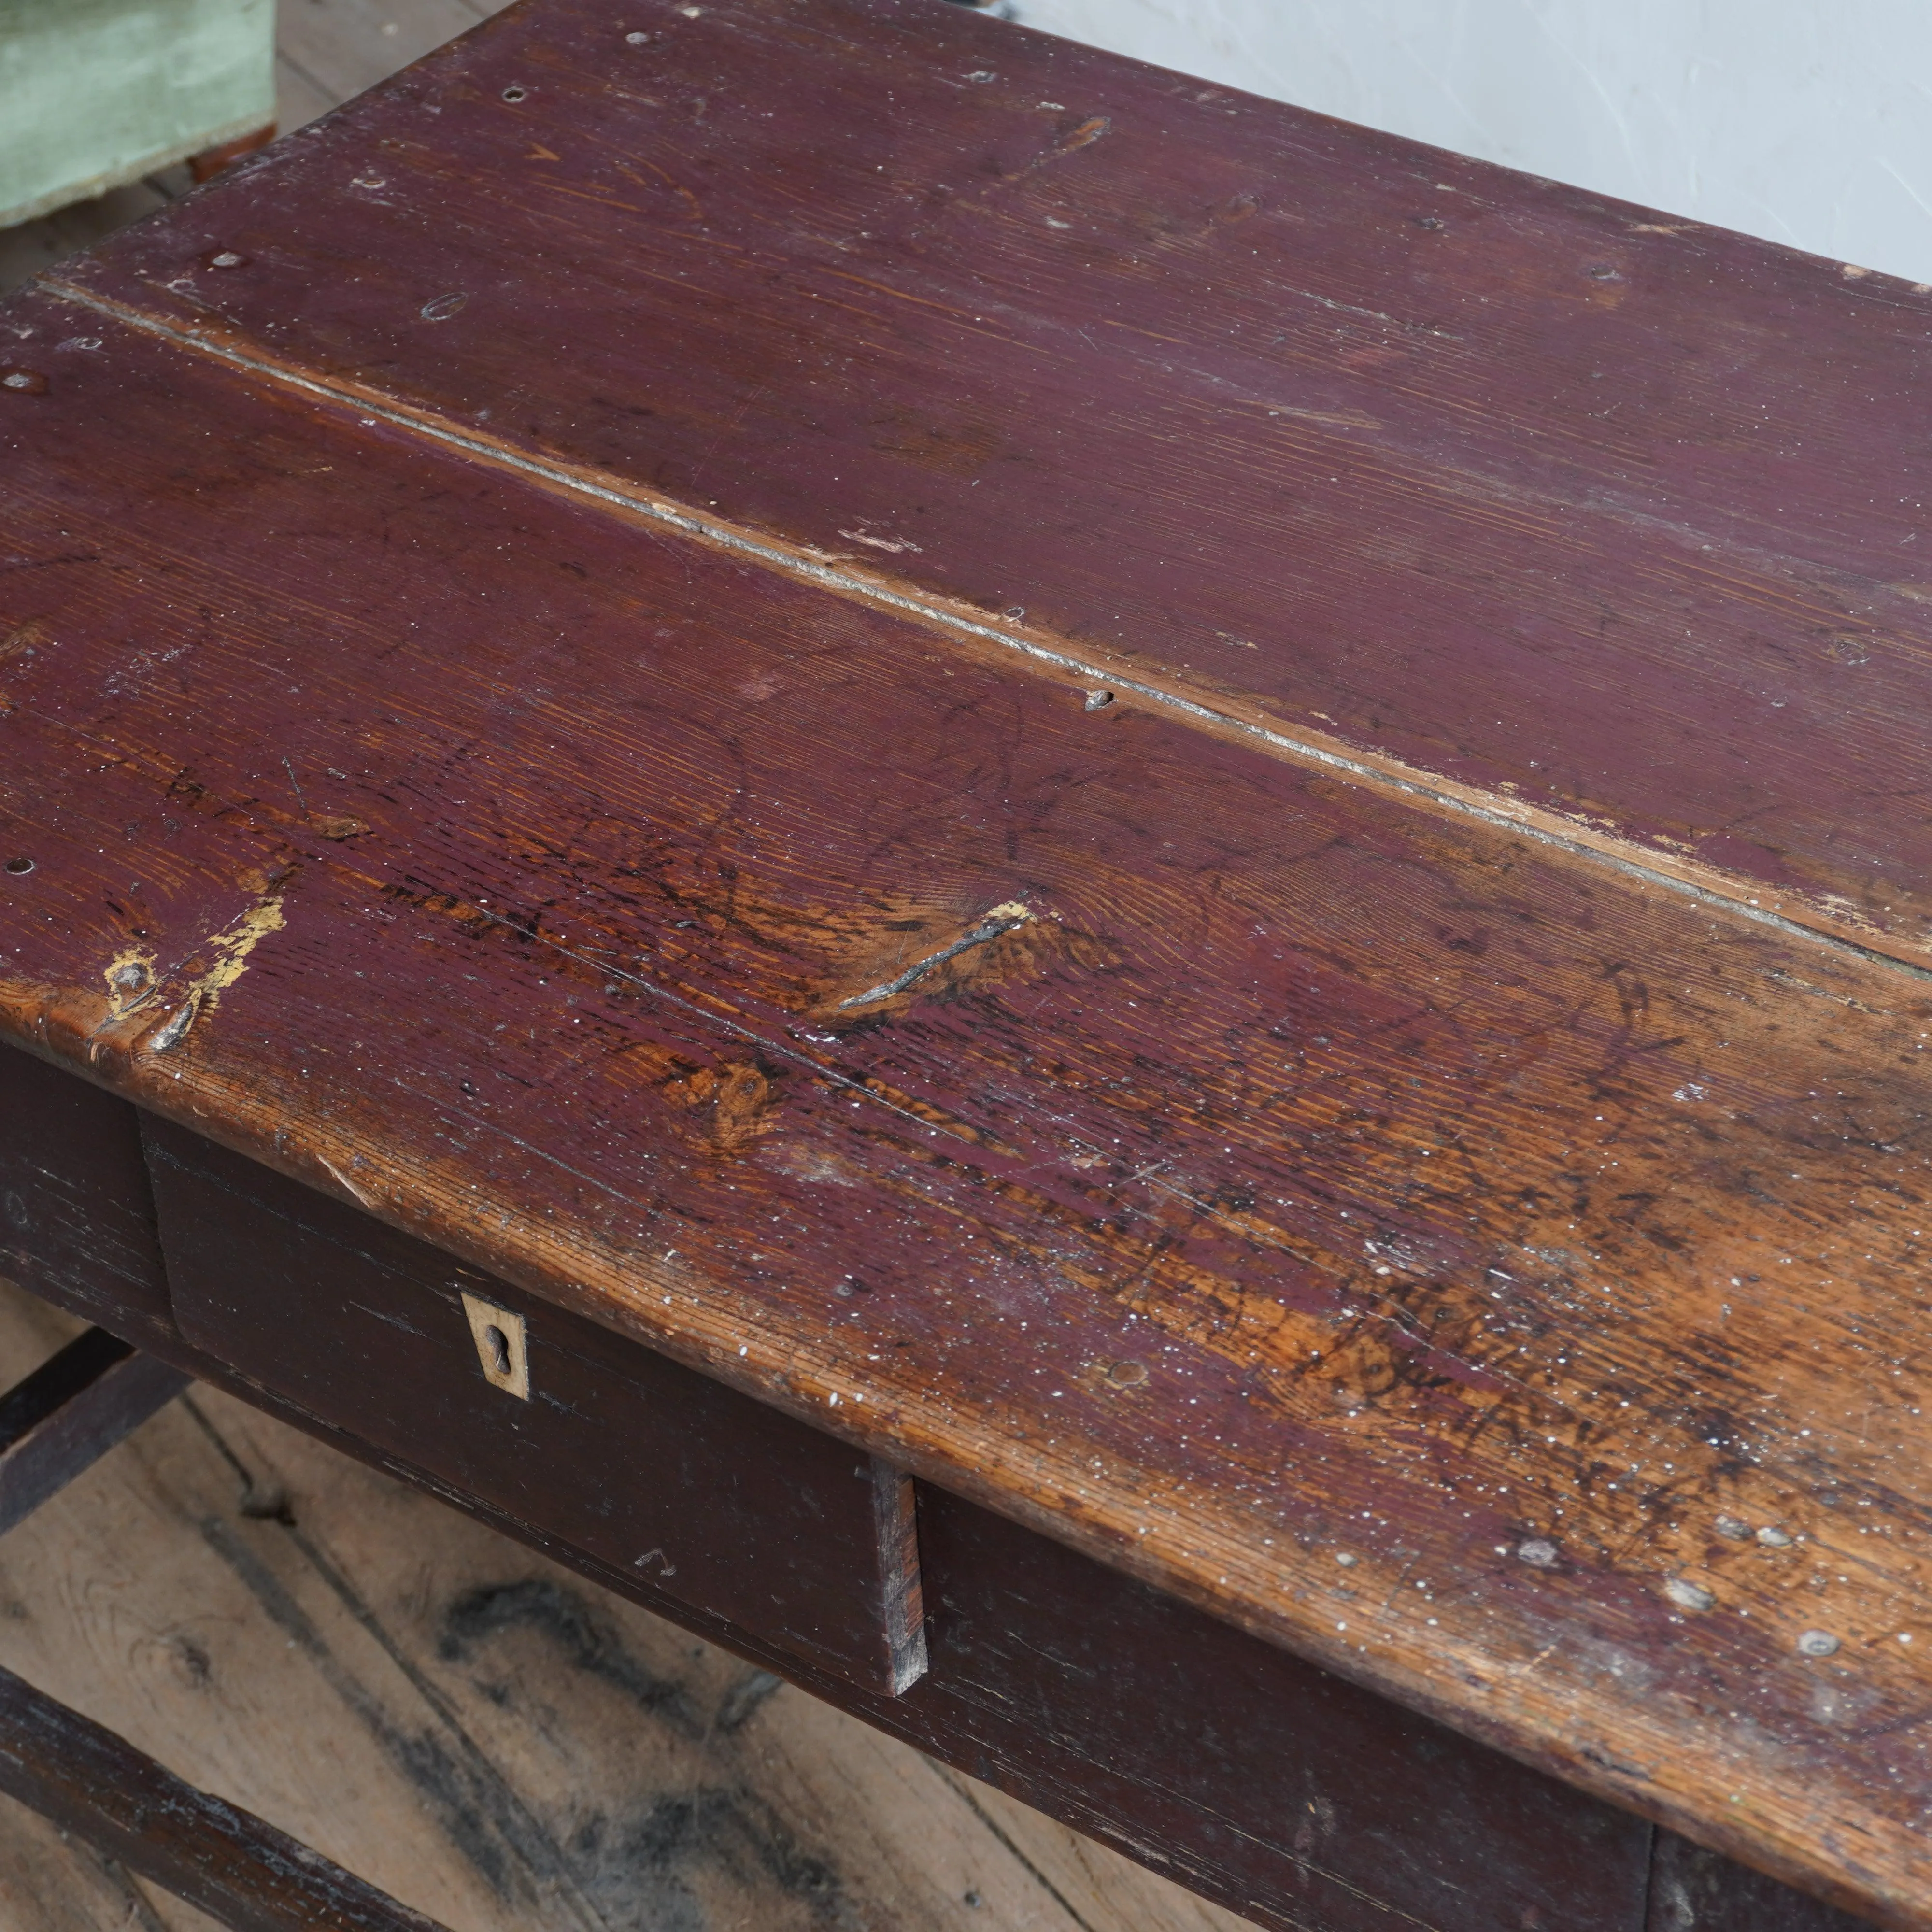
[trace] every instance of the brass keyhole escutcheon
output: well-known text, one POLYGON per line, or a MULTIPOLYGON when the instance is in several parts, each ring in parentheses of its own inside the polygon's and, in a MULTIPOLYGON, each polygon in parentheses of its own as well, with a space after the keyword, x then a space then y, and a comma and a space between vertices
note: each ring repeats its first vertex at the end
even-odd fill
POLYGON ((526 1325, 523 1316, 464 1292, 460 1295, 483 1375, 490 1384, 523 1400, 529 1400, 530 1391, 526 1325))

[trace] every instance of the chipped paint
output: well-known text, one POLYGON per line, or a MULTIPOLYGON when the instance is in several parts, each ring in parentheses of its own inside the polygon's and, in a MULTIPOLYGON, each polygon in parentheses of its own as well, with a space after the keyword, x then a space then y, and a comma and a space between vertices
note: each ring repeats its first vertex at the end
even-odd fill
POLYGON ((107 988, 107 1011, 105 1024, 118 1021, 153 997, 158 986, 155 955, 149 947, 132 947, 118 952, 102 971, 107 988))
POLYGON ((191 984, 183 1001, 140 1043, 143 1050, 154 1053, 166 1052, 179 1043, 205 1012, 210 1012, 247 969, 250 955, 264 937, 285 926, 282 895, 278 892, 262 901, 224 931, 211 937, 206 947, 218 956, 215 964, 191 984))

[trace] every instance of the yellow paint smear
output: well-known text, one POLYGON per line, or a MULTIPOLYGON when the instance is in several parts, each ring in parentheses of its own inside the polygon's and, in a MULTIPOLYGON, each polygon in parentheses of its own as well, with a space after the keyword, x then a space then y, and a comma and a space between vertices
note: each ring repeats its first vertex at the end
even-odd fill
POLYGON ((196 982, 193 994, 202 1011, 211 1010, 222 993, 234 984, 246 969, 248 956, 262 938, 285 926, 281 895, 277 894, 260 904, 222 933, 212 938, 208 944, 220 956, 217 964, 196 982))
POLYGON ((164 1052, 178 1045, 204 1012, 212 1010, 222 994, 246 970, 248 956, 265 936, 285 926, 281 896, 278 894, 261 903, 226 929, 210 938, 207 946, 218 956, 216 964, 191 985, 184 1000, 165 1021, 143 1037, 142 1045, 148 1052, 164 1052))

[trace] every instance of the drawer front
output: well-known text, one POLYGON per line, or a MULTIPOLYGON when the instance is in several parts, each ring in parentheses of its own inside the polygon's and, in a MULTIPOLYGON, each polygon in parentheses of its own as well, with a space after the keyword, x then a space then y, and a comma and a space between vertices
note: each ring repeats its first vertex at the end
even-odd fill
POLYGON ((136 1109, 130 1103, 10 1045, 0 1045, 0 1273, 33 1293, 141 1346, 172 1334, 136 1109))
POLYGON ((1870 1922, 1844 1912, 1665 1830, 1658 1833, 1646 1932, 1871 1932, 1870 1922))
POLYGON ((901 1690, 924 1668, 910 1481, 828 1436, 591 1322, 542 1302, 310 1190, 173 1126, 146 1122, 148 1155, 176 1322, 188 1343, 301 1409, 429 1476, 694 1606, 875 1690, 901 1690))
POLYGON ((932 1674, 898 1708, 939 1739, 972 1737, 986 1753, 966 1766, 1263 1924, 1318 1932, 1641 1932, 1652 1826, 1026 1528, 922 1484, 920 1533, 932 1647, 932 1674))

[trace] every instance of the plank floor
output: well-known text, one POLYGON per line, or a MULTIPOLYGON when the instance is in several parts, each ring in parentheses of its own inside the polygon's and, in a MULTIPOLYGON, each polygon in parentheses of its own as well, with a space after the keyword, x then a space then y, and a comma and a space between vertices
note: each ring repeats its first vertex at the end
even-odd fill
MULTIPOLYGON (((120 1733, 189 1779, 254 1810, 459 1932, 1217 1932, 1240 1923, 1102 1848, 510 1544, 492 1532, 214 1391, 194 1389, 0 1542, 0 1664, 120 1733)), ((212 1922, 134 1879, 12 1802, 0 1798, 0 1927, 5 1932, 199 1931, 212 1922)), ((10 1384, 79 1324, 0 1283, 0 1375, 10 1384)))

